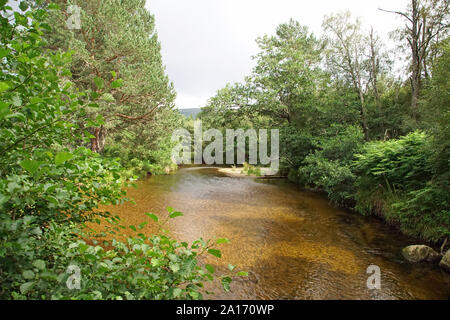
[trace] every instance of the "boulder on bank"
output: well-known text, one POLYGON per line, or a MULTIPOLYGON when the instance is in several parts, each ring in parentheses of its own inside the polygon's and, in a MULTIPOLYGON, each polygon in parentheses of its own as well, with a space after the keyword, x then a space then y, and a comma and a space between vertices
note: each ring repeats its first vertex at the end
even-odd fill
POLYGON ((439 264, 439 266, 446 270, 446 271, 450 272, 450 248, 444 255, 439 264))
POLYGON ((402 254, 405 259, 412 263, 427 262, 434 262, 438 261, 441 257, 441 255, 439 254, 434 250, 430 247, 423 245, 413 245, 411 246, 406 247, 402 250, 402 254))

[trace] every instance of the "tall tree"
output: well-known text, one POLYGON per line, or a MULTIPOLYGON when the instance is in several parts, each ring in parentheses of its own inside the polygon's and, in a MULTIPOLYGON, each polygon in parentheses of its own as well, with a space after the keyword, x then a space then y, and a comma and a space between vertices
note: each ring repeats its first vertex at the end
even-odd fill
POLYGON ((79 1, 55 0, 62 10, 51 15, 48 21, 54 27, 52 32, 47 34, 48 48, 55 50, 73 50, 72 79, 76 86, 88 92, 91 105, 85 119, 80 119, 81 124, 92 133, 91 149, 99 153, 103 150, 108 133, 115 133, 125 129, 130 130, 139 125, 152 126, 155 114, 164 108, 172 108, 175 95, 172 84, 168 80, 162 61, 154 18, 145 8, 145 0, 87 0, 79 1), (74 12, 68 10, 70 4, 79 6, 81 18, 79 28, 68 28, 67 21, 73 18, 74 12), (97 127, 92 124, 94 119, 99 120, 97 127))
POLYGON ((361 31, 361 24, 358 18, 353 21, 349 12, 324 17, 323 28, 325 32, 325 38, 327 45, 326 56, 327 54, 327 63, 335 78, 342 78, 348 81, 358 95, 360 103, 360 114, 361 124, 366 140, 369 140, 369 130, 367 116, 367 112, 365 95, 370 84, 371 80, 371 72, 370 65, 367 60, 367 46, 364 36, 361 31))
POLYGON ((405 11, 392 11, 381 9, 383 11, 394 13, 402 17, 405 21, 405 26, 401 29, 397 30, 398 39, 406 39, 410 53, 410 66, 411 72, 410 79, 412 92, 411 103, 411 110, 413 118, 417 121, 418 111, 418 107, 423 77, 428 78, 430 75, 429 60, 430 62, 430 51, 435 43, 438 42, 440 37, 444 38, 448 35, 449 19, 449 0, 410 0, 410 4, 405 11))
POLYGON ((256 101, 256 107, 261 115, 270 116, 279 121, 291 123, 296 122, 305 127, 311 119, 312 109, 316 106, 313 102, 315 93, 318 85, 321 44, 307 28, 296 21, 292 20, 287 23, 279 25, 274 36, 266 36, 256 39, 261 51, 256 57, 256 66, 251 77, 251 83, 256 101))

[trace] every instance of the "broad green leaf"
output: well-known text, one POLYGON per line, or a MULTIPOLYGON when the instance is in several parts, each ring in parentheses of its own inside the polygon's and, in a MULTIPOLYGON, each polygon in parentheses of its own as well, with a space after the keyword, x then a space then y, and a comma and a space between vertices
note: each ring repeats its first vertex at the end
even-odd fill
POLYGON ((13 96, 12 100, 12 104, 16 107, 18 107, 22 105, 22 100, 19 95, 14 95, 16 96, 13 96))
POLYGON ((156 258, 152 258, 151 261, 152 266, 155 267, 159 266, 161 262, 160 259, 156 258))
POLYGON ((225 291, 228 292, 230 291, 230 284, 232 281, 233 280, 229 277, 223 277, 221 280, 222 285, 225 291))
POLYGON ((10 51, 7 49, 0 49, 0 59, 4 58, 8 53, 10 51))
POLYGON ((177 263, 170 263, 169 266, 171 270, 175 273, 179 271, 180 269, 180 265, 177 263))
POLYGON ((220 258, 222 257, 221 252, 220 250, 214 249, 209 249, 207 252, 212 255, 217 257, 220 258))
POLYGON ((115 102, 114 96, 112 94, 108 93, 104 93, 101 97, 102 100, 106 102, 115 102))
POLYGON ((140 229, 144 228, 146 224, 147 226, 148 222, 143 222, 139 224, 138 227, 140 229))
POLYGON ((43 270, 45 270, 46 266, 45 261, 39 259, 33 262, 33 266, 34 266, 38 269, 42 271, 43 270))
POLYGON ((96 77, 92 80, 94 80, 94 82, 98 89, 102 89, 104 86, 104 81, 103 79, 99 77, 96 77))
POLYGON ((49 195, 47 196, 42 197, 47 200, 53 204, 56 205, 60 204, 59 203, 57 199, 54 197, 49 195))
POLYGON ((216 243, 219 244, 229 243, 230 242, 229 239, 225 238, 220 238, 216 240, 216 243))
POLYGON ((55 164, 58 165, 59 165, 73 158, 73 154, 69 153, 70 152, 66 152, 62 151, 64 152, 59 152, 55 157, 55 164))
POLYGON ((176 217, 183 216, 183 213, 179 212, 174 212, 170 214, 169 217, 170 218, 172 219, 176 217))
POLYGON ((60 7, 58 4, 54 3, 50 3, 47 8, 50 10, 59 10, 60 8, 60 7))
POLYGON ((20 6, 19 4, 19 8, 23 11, 26 11, 27 10, 29 6, 27 5, 29 4, 24 1, 21 1, 20 6))
POLYGON ((174 288, 173 291, 173 297, 175 298, 179 297, 182 292, 182 289, 178 288, 174 288))
POLYGON ((7 202, 10 198, 10 196, 6 196, 0 193, 0 206, 7 202))
POLYGON ((10 113, 9 104, 5 102, 1 101, 3 102, 0 102, 0 119, 4 118, 6 116, 10 113))
POLYGON ((33 279, 35 275, 33 271, 29 270, 27 270, 23 272, 22 275, 25 279, 30 280, 28 279, 33 279))
POLYGON ((24 160, 20 162, 21 167, 30 173, 33 174, 37 171, 40 165, 40 162, 35 160, 24 160))
POLYGON ((190 291, 189 294, 193 299, 199 299, 200 295, 198 292, 194 291, 190 291))
POLYGON ((234 265, 230 264, 228 264, 228 268, 231 272, 232 271, 236 268, 234 265))
POLYGON ((123 83, 123 80, 121 79, 117 79, 119 80, 116 80, 111 83, 111 87, 113 88, 117 88, 122 87, 123 83))
POLYGON ((20 287, 20 291, 22 294, 26 294, 34 285, 34 282, 27 282, 23 284, 20 287))
POLYGON ((43 260, 37 259, 39 260, 37 260, 33 262, 33 266, 34 266, 40 270, 45 270, 45 261, 43 260))
POLYGON ((206 264, 205 267, 212 275, 215 271, 214 267, 209 264, 206 264))
POLYGON ((236 274, 239 276, 247 277, 248 276, 248 272, 244 271, 241 271, 236 274))
POLYGON ((159 219, 155 214, 151 213, 145 213, 145 215, 146 215, 156 222, 158 222, 159 219))
POLYGON ((0 80, 0 93, 5 91, 10 88, 10 85, 5 82, 1 82, 0 80))

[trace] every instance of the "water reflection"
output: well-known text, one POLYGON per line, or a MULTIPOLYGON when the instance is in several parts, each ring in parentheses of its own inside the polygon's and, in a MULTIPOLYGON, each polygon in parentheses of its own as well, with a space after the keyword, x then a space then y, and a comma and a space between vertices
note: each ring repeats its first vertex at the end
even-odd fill
POLYGON ((129 190, 129 194, 137 203, 114 207, 111 211, 120 215, 125 224, 136 224, 145 220, 144 212, 160 213, 169 205, 184 213, 185 217, 172 220, 170 228, 174 236, 184 241, 193 241, 199 238, 228 237, 232 242, 222 248, 223 256, 221 260, 207 260, 219 269, 224 269, 230 263, 250 272, 249 279, 240 279, 232 283, 232 292, 224 293, 214 284, 215 298, 228 299, 450 299, 450 277, 438 268, 426 266, 412 266, 404 262, 400 255, 401 248, 413 243, 411 239, 402 236, 385 226, 378 220, 364 217, 331 207, 324 198, 316 194, 304 191, 284 180, 270 181, 245 178, 227 177, 213 168, 191 168, 182 170, 174 175, 153 177, 145 181, 138 182, 138 188, 129 190), (367 267, 373 264, 378 265, 382 271, 381 290, 370 290, 366 288, 367 267))

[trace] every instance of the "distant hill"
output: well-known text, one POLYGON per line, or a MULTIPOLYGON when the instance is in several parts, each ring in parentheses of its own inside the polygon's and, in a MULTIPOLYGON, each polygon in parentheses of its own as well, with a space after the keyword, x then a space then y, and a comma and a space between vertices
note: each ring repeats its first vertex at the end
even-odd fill
POLYGON ((179 109, 179 112, 186 117, 192 116, 195 119, 197 116, 199 112, 200 114, 201 109, 199 108, 190 108, 188 109, 179 109))

